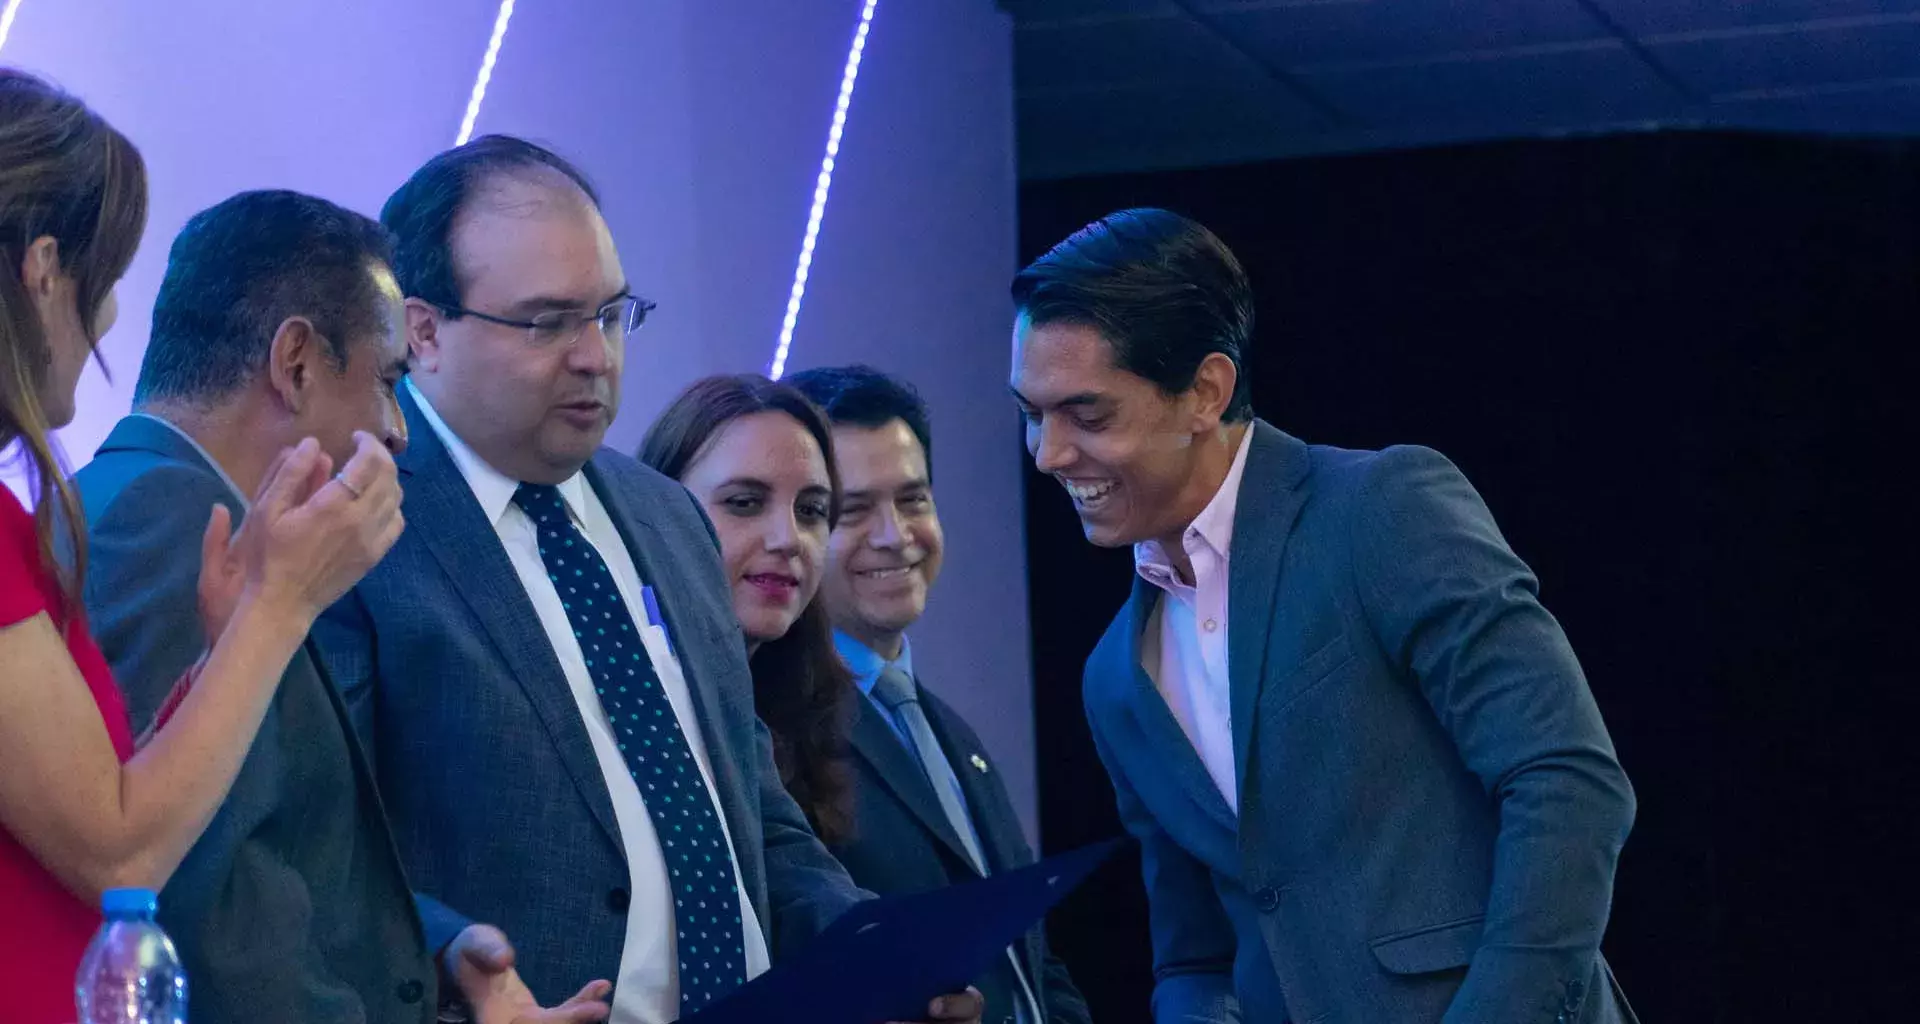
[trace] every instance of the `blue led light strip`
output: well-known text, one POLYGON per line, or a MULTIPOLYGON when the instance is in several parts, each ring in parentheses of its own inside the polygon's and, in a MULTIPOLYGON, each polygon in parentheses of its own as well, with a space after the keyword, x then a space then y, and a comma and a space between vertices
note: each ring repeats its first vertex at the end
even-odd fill
POLYGON ((816 182, 813 200, 786 311, 768 376, 777 381, 783 375, 800 309, 804 298, 815 247, 824 214, 846 118, 870 27, 879 0, 865 0, 853 42, 848 54, 824 155, 816 182))
POLYGON ((498 12, 491 37, 473 86, 462 124, 454 144, 457 147, 465 144, 471 136, 489 84, 496 61, 515 7, 515 0, 502 0, 498 12))
POLYGON ((7 0, 4 9, 0 11, 0 49, 4 47, 22 0, 7 0))

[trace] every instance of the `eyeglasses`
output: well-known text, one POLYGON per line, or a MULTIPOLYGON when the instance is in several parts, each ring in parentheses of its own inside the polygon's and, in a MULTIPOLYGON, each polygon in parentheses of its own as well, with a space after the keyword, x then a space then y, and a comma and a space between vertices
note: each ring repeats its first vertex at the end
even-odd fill
POLYGON ((433 304, 449 317, 470 316, 486 322, 525 330, 529 347, 543 349, 575 343, 590 322, 596 324, 608 344, 618 344, 642 326, 657 303, 626 294, 610 301, 591 313, 572 310, 545 311, 527 320, 516 320, 493 315, 447 303, 433 304))

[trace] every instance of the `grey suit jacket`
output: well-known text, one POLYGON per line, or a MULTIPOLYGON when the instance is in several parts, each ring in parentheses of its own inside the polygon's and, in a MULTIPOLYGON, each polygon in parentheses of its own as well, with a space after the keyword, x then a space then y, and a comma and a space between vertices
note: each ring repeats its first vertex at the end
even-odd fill
MULTIPOLYGON (((226 801, 160 896, 160 922, 176 943, 190 978, 195 1024, 250 1024, 265 1015, 286 1022, 431 1022, 434 1018, 436 969, 429 951, 445 944, 466 922, 429 902, 420 906, 429 928, 423 933, 369 770, 340 699, 306 648, 295 654, 226 801)), ((92 629, 124 692, 136 732, 148 726, 176 681, 205 649, 196 597, 202 536, 213 504, 227 505, 237 525, 244 513, 237 496, 189 442, 166 426, 143 416, 124 418, 74 481, 85 509, 90 559, 85 598, 92 629)))
MULTIPOLYGON (((519 972, 544 1006, 558 1003, 592 978, 617 979, 630 899, 629 875, 609 793, 564 673, 511 562, 454 461, 403 388, 411 445, 399 460, 407 530, 382 563, 316 625, 315 635, 371 750, 405 865, 420 888, 504 929, 517 946, 519 972)), ((864 897, 815 837, 777 777, 768 733, 754 713, 748 662, 711 526, 685 488, 617 452, 604 448, 586 466, 586 478, 617 524, 641 574, 657 592, 672 643, 682 664, 715 776, 716 796, 735 845, 741 879, 778 959, 864 897)))
POLYGON ((1598 949, 1609 911, 1615 862, 1633 819, 1634 799, 1581 670, 1559 626, 1536 600, 1537 581, 1502 539, 1487 508, 1461 473, 1438 453, 1414 447, 1362 453, 1308 445, 1257 421, 1238 498, 1229 557, 1229 677, 1239 815, 1232 814, 1140 663, 1140 635, 1160 591, 1141 580, 1087 663, 1084 695, 1096 744, 1116 786, 1122 819, 1142 844, 1156 962, 1155 1018, 1162 1021, 1416 1022, 1612 1022, 1633 1019, 1598 949))
MULTIPOLYGON (((867 697, 854 694, 850 734, 854 765, 854 819, 851 837, 830 847, 858 884, 884 896, 924 892, 980 878, 945 813, 925 771, 867 697)), ((989 870, 1000 873, 1035 862, 1004 786, 977 734, 955 710, 923 686, 921 704, 963 791, 989 870)), ((1043 927, 1036 927, 1014 945, 1046 1024, 1088 1024, 1088 1009, 1063 964, 1049 952, 1043 927)), ((986 1024, 1013 1021, 1018 987, 1010 962, 1001 958, 976 985, 986 998, 986 1024)))

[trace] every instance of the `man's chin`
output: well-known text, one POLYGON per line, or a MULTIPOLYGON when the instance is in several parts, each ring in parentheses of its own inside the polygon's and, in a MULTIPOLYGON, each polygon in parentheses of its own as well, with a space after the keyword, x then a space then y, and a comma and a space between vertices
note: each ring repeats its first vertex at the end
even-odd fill
POLYGON ((890 606, 883 608, 867 608, 861 617, 875 633, 894 634, 904 633, 918 621, 924 606, 918 609, 908 606, 890 606))
POLYGON ((543 461, 555 467, 570 466, 575 470, 587 463, 600 448, 605 436, 605 429, 588 432, 569 432, 568 436, 551 438, 551 443, 545 445, 542 453, 543 461))
POLYGON ((1135 542, 1128 537, 1122 526, 1118 524, 1099 523, 1082 518, 1083 535, 1089 543, 1101 548, 1118 548, 1130 546, 1135 542))

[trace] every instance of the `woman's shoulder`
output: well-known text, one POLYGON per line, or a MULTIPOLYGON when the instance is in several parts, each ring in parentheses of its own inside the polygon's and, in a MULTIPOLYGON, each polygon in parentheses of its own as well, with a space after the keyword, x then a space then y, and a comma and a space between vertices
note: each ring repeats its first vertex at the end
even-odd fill
POLYGON ((20 525, 24 523, 27 530, 32 531, 32 515, 9 486, 0 486, 0 535, 11 537, 20 525))
POLYGON ((37 565, 40 559, 38 535, 34 516, 8 486, 0 484, 0 567, 9 570, 16 569, 14 563, 22 560, 23 555, 30 553, 32 557, 28 564, 37 565))
POLYGON ((0 627, 30 618, 47 607, 47 569, 42 564, 41 550, 33 516, 9 488, 0 484, 0 627))

